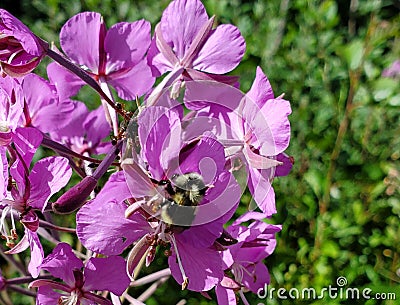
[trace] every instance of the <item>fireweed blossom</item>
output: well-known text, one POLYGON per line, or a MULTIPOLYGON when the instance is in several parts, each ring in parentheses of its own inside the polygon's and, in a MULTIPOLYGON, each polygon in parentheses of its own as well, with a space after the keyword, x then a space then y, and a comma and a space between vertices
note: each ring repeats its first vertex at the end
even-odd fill
MULTIPOLYGON (((111 94, 108 85, 115 88, 119 97, 125 100, 132 100, 146 93, 152 86, 155 80, 147 63, 145 56, 151 41, 150 32, 151 26, 149 22, 144 20, 129 23, 125 22, 117 23, 107 30, 102 16, 94 12, 86 12, 77 14, 68 20, 61 30, 60 35, 60 42, 62 50, 73 62, 80 66, 97 81, 105 93, 111 98, 111 94)), ((50 79, 56 86, 61 98, 66 98, 76 94, 85 83, 80 78, 54 63, 49 65, 47 71, 50 79)), ((114 129, 115 135, 118 131, 115 110, 110 107, 103 101, 107 119, 114 129)))
POLYGON ((6 145, 10 144, 17 128, 20 127, 33 127, 44 133, 52 132, 66 125, 70 120, 69 116, 74 109, 74 105, 68 100, 59 100, 54 86, 42 78, 34 74, 29 74, 22 78, 14 79, 8 76, 0 79, 0 104, 5 111, 0 113, 0 145, 6 145))
POLYGON ((73 117, 69 119, 68 124, 61 128, 55 131, 50 133, 50 137, 54 140, 65 145, 74 151, 80 154, 88 154, 86 155, 107 153, 111 147, 111 143, 107 142, 101 142, 101 140, 110 134, 110 127, 106 120, 104 112, 101 107, 91 111, 88 110, 84 103, 77 101, 70 101, 74 106, 73 117))
POLYGON ((288 174, 292 166, 289 157, 283 153, 288 146, 290 138, 290 125, 287 117, 291 112, 290 103, 280 97, 275 98, 270 83, 260 68, 258 67, 256 77, 250 90, 245 96, 233 87, 213 82, 188 82, 185 94, 185 104, 189 109, 196 111, 196 115, 188 118, 187 123, 188 127, 185 137, 189 139, 205 129, 211 129, 221 143, 225 146, 227 158, 232 160, 239 159, 246 167, 248 174, 248 187, 255 201, 266 216, 270 216, 276 212, 274 191, 270 182, 275 176, 288 174), (207 97, 207 88, 213 88, 214 92, 207 97))
MULTIPOLYGON (((108 83, 116 89, 119 97, 126 100, 132 100, 148 91, 154 83, 154 79, 144 57, 150 44, 150 22, 143 20, 129 23, 125 22, 117 23, 107 30, 102 16, 94 12, 87 12, 77 14, 68 20, 61 30, 60 35, 60 42, 62 50, 72 61, 81 66, 94 78, 101 84, 108 83)), ((50 65, 50 77, 57 86, 60 92, 67 92, 67 96, 74 95, 84 83, 62 83, 63 77, 72 76, 65 70, 56 69, 54 65, 50 65), (64 76, 67 72, 70 76, 64 76)))
POLYGON ((29 73, 40 63, 41 59, 45 56, 48 45, 37 37, 19 20, 7 11, 3 9, 0 9, 0 65, 2 75, 7 74, 14 77, 19 77, 29 73))
POLYGON ((215 139, 205 136, 196 142, 180 146, 180 128, 179 114, 175 111, 160 107, 152 107, 143 111, 139 118, 139 132, 142 143, 144 157, 148 163, 147 171, 143 168, 144 162, 127 158, 122 164, 127 181, 121 180, 123 176, 119 173, 112 179, 92 202, 82 207, 77 215, 77 234, 83 244, 91 250, 108 255, 120 254, 126 247, 136 241, 128 259, 128 272, 132 272, 138 261, 144 254, 148 265, 153 260, 156 246, 160 244, 171 244, 171 255, 168 260, 172 275, 182 287, 197 291, 206 291, 214 287, 223 277, 221 258, 213 246, 223 231, 223 225, 232 215, 236 208, 240 195, 240 190, 230 173, 223 169, 225 162, 223 148, 215 139), (191 226, 186 225, 186 229, 167 222, 157 213, 168 196, 163 186, 155 182, 169 179, 177 173, 198 173, 203 175, 205 185, 212 185, 205 193, 203 200, 199 204, 199 210, 191 226), (201 161, 211 162, 215 165, 212 175, 207 174, 201 161), (201 205, 210 205, 205 211, 213 212, 212 216, 202 212, 201 205), (134 197, 129 206, 122 201, 134 197), (108 190, 113 190, 113 194, 119 193, 116 200, 108 190), (103 216, 107 214, 116 215, 111 219, 103 216))
POLYGON ((75 256, 70 245, 65 243, 60 243, 54 248, 53 252, 44 259, 41 268, 49 272, 56 278, 63 280, 63 282, 58 282, 51 280, 39 279, 30 283, 30 287, 38 287, 36 305, 52 305, 56 304, 69 305, 75 305, 79 304, 84 305, 96 304, 107 305, 112 305, 112 302, 93 292, 105 290, 109 291, 116 295, 120 296, 129 285, 130 280, 125 271, 125 262, 122 257, 112 256, 105 258, 90 258, 84 265, 81 260, 75 256))
MULTIPOLYGON (((37 277, 39 273, 39 267, 43 258, 43 249, 39 240, 37 233, 39 226, 39 219, 34 210, 44 210, 50 197, 67 184, 72 173, 66 158, 60 157, 47 157, 36 162, 29 172, 29 166, 32 160, 33 153, 40 144, 41 139, 36 137, 36 130, 31 128, 27 128, 22 131, 30 141, 14 142, 17 148, 14 154, 18 156, 17 160, 13 164, 10 168, 10 174, 15 184, 11 184, 8 188, 5 198, 1 198, 0 207, 2 211, 0 225, 0 230, 2 235, 6 240, 8 245, 11 249, 5 253, 12 254, 19 253, 30 247, 31 251, 31 260, 29 264, 28 269, 33 277, 37 277), (16 246, 14 243, 18 236, 15 224, 15 212, 18 216, 20 221, 24 226, 24 235, 16 246), (11 228, 8 232, 7 215, 11 220, 11 228)), ((0 155, 3 159, 5 155, 0 155)))
POLYGON ((24 118, 23 126, 30 127, 28 126, 34 127, 44 133, 55 131, 65 126, 70 121, 70 117, 74 109, 74 104, 69 100, 65 99, 63 100, 59 99, 56 89, 52 84, 40 77, 34 74, 29 74, 23 78, 21 85, 25 103, 24 106, 24 118))
POLYGON ((233 305, 237 303, 235 292, 239 292, 240 297, 246 302, 243 292, 250 291, 256 294, 258 290, 270 282, 270 278, 268 270, 262 261, 267 257, 272 254, 276 246, 275 234, 281 230, 281 226, 268 224, 262 221, 265 217, 264 213, 250 212, 240 217, 230 226, 226 229, 229 234, 238 241, 236 244, 228 246, 226 250, 220 253, 223 257, 225 273, 224 280, 215 288, 219 305, 233 305), (244 226, 243 222, 252 221, 248 226, 244 226))
MULTIPOLYGON (((163 13, 160 23, 156 26, 154 36, 149 50, 148 59, 154 75, 159 76, 171 70, 171 74, 165 78, 165 84, 170 85, 174 83, 172 96, 176 96, 182 81, 187 80, 213 79, 232 84, 237 81, 238 77, 226 76, 221 75, 231 71, 240 63, 246 48, 245 41, 237 27, 229 24, 220 25, 213 29, 214 17, 209 18, 203 4, 198 0, 175 0, 170 3, 163 13)), ((159 92, 156 89, 152 96, 159 92)))
MULTIPOLYGON (((238 77, 224 76, 238 65, 245 51, 245 42, 238 29, 232 25, 214 26, 214 17, 209 18, 200 0, 175 0, 166 8, 151 40, 149 22, 143 21, 118 23, 107 30, 100 13, 88 12, 73 16, 63 27, 60 34, 61 51, 52 50, 7 12, 0 10, 0 55, 1 73, 25 77, 0 79, 0 120, 0 231, 10 249, 7 253, 18 253, 30 246, 31 255, 28 271, 36 278, 41 268, 51 273, 57 280, 37 279, 30 287, 38 287, 37 304, 112 304, 99 295, 111 292, 113 304, 120 304, 117 295, 121 296, 140 270, 142 258, 148 266, 162 249, 168 258, 169 272, 181 286, 204 295, 214 287, 219 304, 236 304, 238 294, 246 304, 245 291, 256 291, 270 281, 268 271, 262 262, 275 248, 275 234, 281 227, 267 224, 263 220, 276 212, 274 191, 271 184, 274 177, 288 174, 292 168, 291 158, 285 154, 290 135, 290 126, 287 118, 291 111, 289 103, 281 97, 275 97, 267 78, 259 67, 252 87, 246 95, 239 91, 238 77), (51 237, 39 225, 64 232, 75 232, 83 246, 89 250, 86 265, 75 257, 70 246, 61 242, 46 259, 38 236, 58 239, 56 232, 51 237), (49 198, 67 184, 71 174, 68 161, 83 179, 51 203, 53 212, 63 214, 76 210, 76 230, 55 226, 49 218, 49 198), (83 80, 100 94, 104 107, 89 112, 84 103, 68 100, 85 84, 83 80), (262 213, 250 213, 234 220, 242 193, 248 187, 262 213), (24 75, 37 65, 45 52, 59 64, 50 64, 47 69, 50 82, 33 74, 24 75), (139 96, 146 95, 135 116, 122 104, 114 104, 109 86, 114 87, 119 97, 139 103, 139 96), (56 157, 44 158, 31 165, 35 152, 40 144, 70 158, 56 157), (95 171, 82 170, 94 156, 107 153, 95 171), (180 101, 170 98, 178 96, 184 87, 183 108, 180 101), (103 142, 110 130, 110 124, 113 130, 112 141, 103 142), (152 86, 159 75, 164 77, 153 90, 152 86), (108 258, 90 258, 91 251, 108 258), (100 192, 94 191, 95 185, 104 181, 100 192), (25 234, 20 239, 17 230, 23 226, 25 234), (127 254, 125 263, 120 254, 127 254), (17 217, 22 225, 16 227, 17 217), (246 178, 240 175, 245 168, 246 178), (30 52, 36 46, 38 52, 30 52)), ((0 290, 4 288, 0 276, 0 290)))

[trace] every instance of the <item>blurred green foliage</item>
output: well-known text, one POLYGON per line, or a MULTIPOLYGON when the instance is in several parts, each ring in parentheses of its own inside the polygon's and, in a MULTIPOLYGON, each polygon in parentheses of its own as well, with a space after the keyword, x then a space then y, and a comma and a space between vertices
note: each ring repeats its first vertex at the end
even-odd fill
MULTIPOLYGON (((370 288, 373 292, 396 292, 398 301, 325 299, 319 300, 301 300, 259 299, 248 294, 250 304, 398 304, 400 297, 400 107, 400 92, 399 79, 382 78, 381 72, 400 56, 400 5, 398 0, 339 0, 309 1, 303 0, 261 1, 245 0, 204 0, 209 15, 215 15, 218 23, 232 23, 239 27, 247 42, 247 50, 243 62, 233 73, 241 76, 242 90, 246 91, 251 85, 258 64, 268 76, 277 96, 282 93, 291 103, 293 112, 291 118, 292 138, 288 153, 294 157, 295 164, 291 175, 274 180, 278 212, 270 221, 284 225, 274 254, 266 260, 271 274, 271 287, 290 289, 337 287, 336 279, 343 275, 348 281, 345 287, 370 288)), ((120 21, 133 21, 144 17, 155 25, 169 1, 55 0, 3 0, 0 6, 7 9, 20 18, 38 35, 58 45, 58 31, 68 18, 81 11, 96 11, 101 13, 109 26, 120 21)), ((188 291, 179 292, 179 286, 170 278, 146 303, 151 305, 176 303, 184 297, 190 305, 215 303, 188 291)), ((158 270, 165 261, 159 259, 149 270, 158 270)), ((25 299, 15 298, 14 304, 28 304, 25 299)), ((132 290, 132 296, 138 296, 144 289, 132 290)), ((41 65, 39 72, 44 73, 46 65, 41 65)))

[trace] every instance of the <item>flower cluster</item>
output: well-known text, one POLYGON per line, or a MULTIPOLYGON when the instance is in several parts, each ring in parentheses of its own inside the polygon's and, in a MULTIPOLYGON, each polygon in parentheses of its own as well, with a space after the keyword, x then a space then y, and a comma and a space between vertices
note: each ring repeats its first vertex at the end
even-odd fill
MULTIPOLYGON (((225 24, 215 26, 215 17, 210 18, 200 0, 173 0, 165 10, 151 37, 151 24, 145 20, 118 23, 107 29, 102 16, 94 12, 80 13, 69 19, 60 31, 60 51, 39 38, 17 19, 6 11, 0 9, 0 63, 3 76, 0 80, 0 231, 10 254, 17 254, 30 247, 29 276, 19 279, 3 279, 0 289, 15 289, 15 283, 30 283, 31 292, 19 286, 19 292, 37 296, 35 304, 121 304, 121 298, 132 299, 127 288, 141 281, 138 277, 144 265, 149 266, 162 249, 168 258, 168 268, 160 273, 163 277, 171 275, 182 287, 212 298, 212 289, 219 304, 236 304, 239 297, 246 303, 245 291, 256 292, 271 280, 264 259, 272 253, 276 245, 275 234, 281 230, 281 225, 268 224, 268 220, 276 211, 272 182, 275 177, 288 175, 294 161, 285 153, 290 141, 290 104, 281 95, 276 97, 266 76, 259 66, 251 89, 246 93, 240 91, 239 77, 226 74, 238 66, 245 52, 245 41, 237 27, 225 24), (101 103, 97 109, 89 110, 83 101, 72 100, 84 84, 90 86, 100 95, 101 103), (46 55, 55 61, 47 66, 47 80, 31 72, 46 55), (77 238, 86 250, 79 252, 60 240, 60 232, 77 238), (244 192, 250 192, 255 204, 248 206, 248 212, 239 216, 238 209, 244 192), (76 221, 72 228, 59 226, 53 221, 75 212, 76 221), (44 239, 56 245, 50 254, 41 243, 44 239), (59 155, 42 158, 42 146, 59 155), (112 87, 120 99, 116 102, 112 87)), ((152 281, 160 280, 154 273, 152 281)))

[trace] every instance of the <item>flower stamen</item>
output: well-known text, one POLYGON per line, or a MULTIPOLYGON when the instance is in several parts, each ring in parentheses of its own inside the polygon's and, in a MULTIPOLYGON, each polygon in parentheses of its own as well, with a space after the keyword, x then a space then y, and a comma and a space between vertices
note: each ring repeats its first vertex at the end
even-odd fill
MULTIPOLYGON (((18 239, 18 234, 17 234, 12 205, 11 205, 4 208, 0 219, 0 230, 1 238, 2 238, 6 240, 6 246, 12 249, 15 245, 14 241, 18 239), (6 218, 8 213, 10 214, 11 222, 11 228, 9 231, 8 223, 7 225, 6 218)), ((3 200, 3 204, 5 200, 3 200)))
POLYGON ((170 237, 170 241, 174 248, 176 255, 179 268, 182 275, 183 280, 182 285, 182 290, 185 290, 187 287, 189 283, 189 278, 186 276, 182 263, 179 253, 174 235, 171 234, 170 237))
POLYGON ((73 290, 69 296, 61 296, 58 301, 58 305, 77 305, 81 296, 81 294, 79 290, 73 290))

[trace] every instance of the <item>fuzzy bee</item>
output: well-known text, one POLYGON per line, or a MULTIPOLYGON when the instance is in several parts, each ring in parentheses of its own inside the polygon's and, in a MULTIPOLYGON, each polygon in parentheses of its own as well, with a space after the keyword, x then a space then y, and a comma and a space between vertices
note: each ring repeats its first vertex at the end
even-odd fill
POLYGON ((184 174, 172 176, 171 180, 164 180, 155 182, 159 185, 165 185, 166 197, 161 206, 161 219, 166 223, 177 226, 190 226, 192 223, 196 213, 196 207, 203 200, 207 188, 201 175, 193 172, 184 174))

